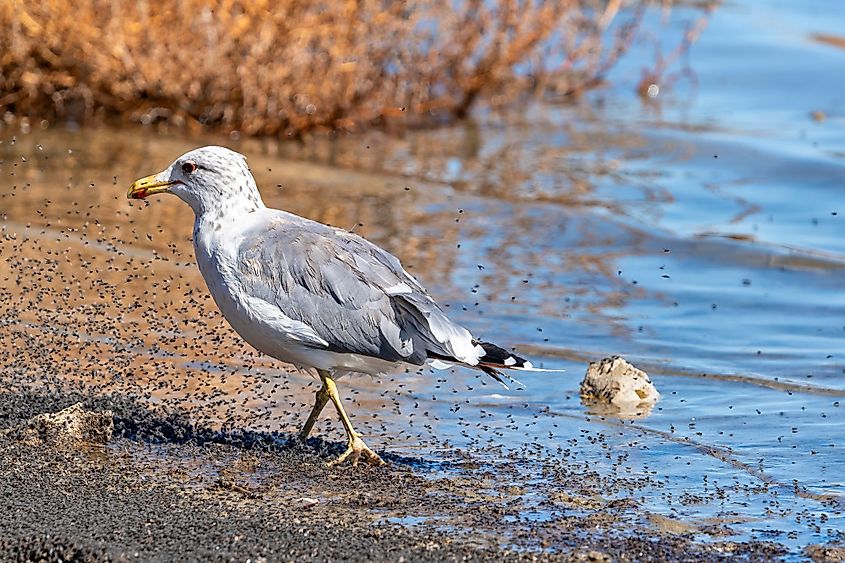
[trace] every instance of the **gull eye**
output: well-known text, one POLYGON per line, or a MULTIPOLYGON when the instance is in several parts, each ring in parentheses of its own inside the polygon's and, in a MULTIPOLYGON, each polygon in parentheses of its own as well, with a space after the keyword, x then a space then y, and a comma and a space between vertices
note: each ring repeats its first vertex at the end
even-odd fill
POLYGON ((181 165, 182 171, 186 174, 192 174, 196 171, 198 167, 196 163, 192 161, 187 161, 181 165))

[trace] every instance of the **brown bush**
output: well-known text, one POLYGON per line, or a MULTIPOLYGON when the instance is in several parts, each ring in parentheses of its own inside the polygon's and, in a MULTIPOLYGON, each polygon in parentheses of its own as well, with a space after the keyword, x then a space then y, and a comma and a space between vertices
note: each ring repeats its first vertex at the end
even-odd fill
POLYGON ((494 108, 536 92, 572 93, 595 85, 627 44, 641 5, 632 11, 631 21, 610 35, 604 30, 619 10, 620 0, 492 1, 431 0, 417 3, 383 1, 239 0, 40 0, 36 2, 0 0, 0 110, 36 119, 88 121, 95 117, 207 125, 254 135, 297 134, 313 128, 352 129, 373 123, 418 125, 461 116, 480 100, 494 108))

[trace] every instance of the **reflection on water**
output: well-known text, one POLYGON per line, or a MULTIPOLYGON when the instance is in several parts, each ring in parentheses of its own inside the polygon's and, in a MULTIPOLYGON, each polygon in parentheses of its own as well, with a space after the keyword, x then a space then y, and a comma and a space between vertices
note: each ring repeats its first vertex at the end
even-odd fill
MULTIPOLYGON (((373 444, 401 453, 448 459, 457 447, 494 466, 523 451, 524 483, 554 499, 532 472, 533 462, 558 475, 595 474, 596 491, 582 491, 583 498, 634 499, 642 509, 687 522, 687 529, 702 530, 715 521, 731 539, 768 538, 794 549, 842 537, 845 482, 842 349, 845 336, 845 242, 839 186, 845 174, 845 142, 839 117, 810 91, 790 91, 789 99, 740 77, 749 61, 721 55, 752 37, 767 45, 766 57, 803 63, 779 69, 779 82, 815 76, 844 61, 845 51, 811 41, 773 42, 766 31, 732 33, 739 22, 754 27, 746 12, 725 6, 695 50, 699 89, 695 103, 662 107, 660 121, 621 95, 600 107, 537 109, 501 126, 471 124, 396 138, 379 134, 297 144, 203 138, 165 138, 143 132, 54 130, 0 134, 0 335, 5 345, 0 361, 5 373, 51 386, 74 382, 147 397, 152 403, 190 408, 199 420, 252 428, 294 430, 303 419, 315 388, 313 381, 247 349, 222 322, 193 263, 190 210, 174 198, 128 203, 124 195, 129 181, 160 169, 190 147, 215 141, 246 152, 267 204, 362 233, 398 255, 457 319, 488 340, 516 345, 543 366, 567 369, 566 374, 523 374, 526 389, 508 391, 469 371, 398 373, 386 378, 344 381, 357 425, 368 429, 373 444), (621 353, 649 372, 662 397, 649 416, 634 421, 584 409, 577 389, 588 360, 621 353), (776 108, 754 109, 762 87, 776 108), (831 118, 810 123, 808 113, 821 107, 831 118), (737 104, 734 113, 722 112, 729 98, 737 104)), ((559 499, 524 517, 540 521, 572 507, 559 499)), ((321 428, 339 440, 340 430, 324 422, 321 428)), ((794 25, 806 31, 813 23, 797 17, 794 25)))
POLYGON ((645 402, 635 405, 618 406, 614 405, 585 400, 582 397, 582 404, 587 414, 608 418, 613 418, 627 420, 645 419, 651 415, 655 407, 655 403, 649 402, 645 402))

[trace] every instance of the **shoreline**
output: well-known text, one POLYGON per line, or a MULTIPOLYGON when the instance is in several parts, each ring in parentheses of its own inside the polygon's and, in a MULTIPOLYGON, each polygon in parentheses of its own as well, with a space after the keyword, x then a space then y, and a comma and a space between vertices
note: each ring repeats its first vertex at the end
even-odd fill
MULTIPOLYGON (((578 491, 594 485, 577 479, 546 476, 559 492, 558 501, 569 506, 563 518, 532 523, 519 517, 525 491, 515 487, 507 470, 482 463, 468 455, 445 466, 418 459, 387 455, 388 467, 326 468, 325 461, 343 446, 313 437, 305 448, 286 441, 283 433, 220 431, 194 426, 179 414, 158 415, 128 397, 24 390, 0 394, 0 423, 3 429, 14 428, 38 414, 57 411, 78 401, 93 412, 113 411, 114 436, 107 445, 68 447, 24 443, 6 432, 0 438, 0 507, 6 516, 0 524, 0 547, 18 559, 111 560, 190 559, 274 561, 307 558, 319 560, 493 561, 514 560, 606 561, 628 559, 647 561, 691 559, 716 562, 740 556, 769 559, 786 553, 777 543, 696 542, 680 523, 673 530, 669 519, 654 520, 633 502, 589 500, 578 491)), ((513 471, 532 470, 528 461, 513 471)))

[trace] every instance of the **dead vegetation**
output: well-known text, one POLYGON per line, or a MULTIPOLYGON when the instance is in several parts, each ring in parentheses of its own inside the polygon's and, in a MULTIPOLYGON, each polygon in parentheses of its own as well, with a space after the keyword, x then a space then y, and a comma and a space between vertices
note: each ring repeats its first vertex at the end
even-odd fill
POLYGON ((162 121, 181 126, 204 126, 251 135, 296 135, 312 129, 354 129, 373 124, 402 127, 436 123, 463 116, 479 102, 496 109, 533 94, 567 96, 601 84, 604 75, 630 43, 646 0, 633 0, 620 16, 622 0, 474 1, 431 0, 417 3, 371 1, 315 2, 308 0, 163 0, 159 2, 119 0, 40 1, 0 0, 0 112, 29 119, 84 122, 113 118, 150 123, 162 121))

